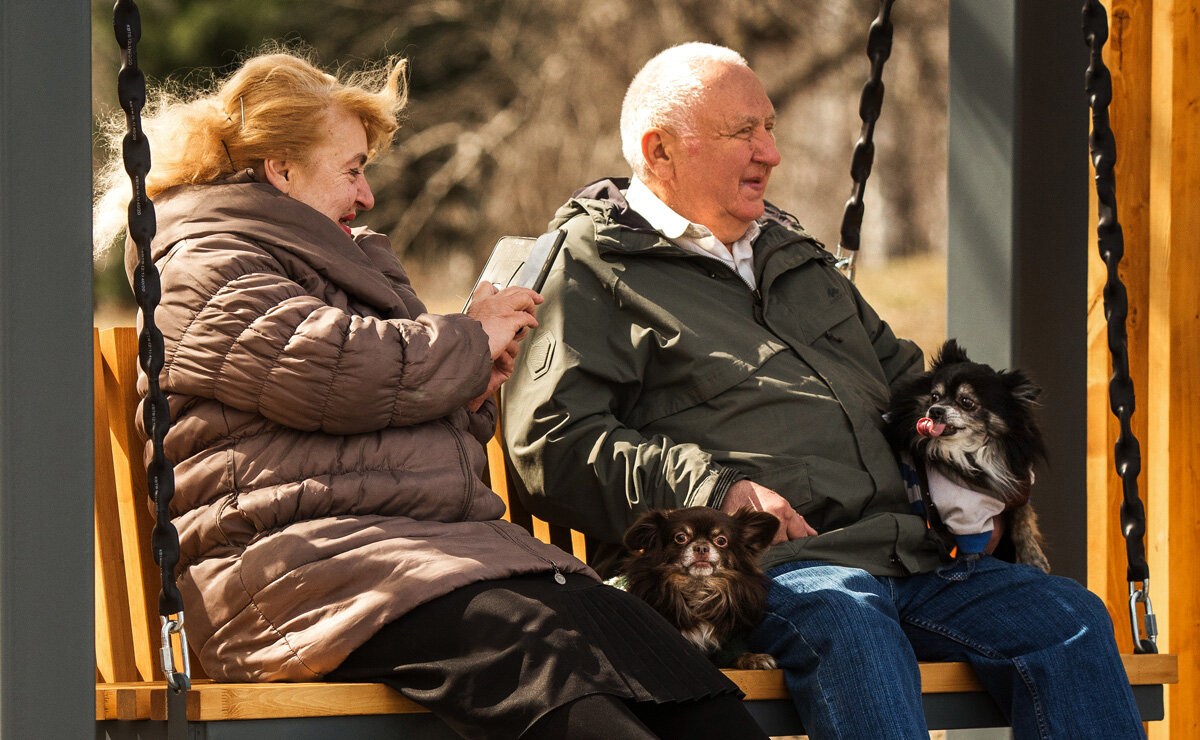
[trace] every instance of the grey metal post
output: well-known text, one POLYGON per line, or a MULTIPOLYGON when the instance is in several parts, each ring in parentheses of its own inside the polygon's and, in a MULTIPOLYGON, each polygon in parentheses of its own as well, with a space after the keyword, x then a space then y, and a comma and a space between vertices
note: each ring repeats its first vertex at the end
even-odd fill
POLYGON ((1080 3, 1037 0, 952 0, 950 16, 948 335, 958 337, 976 359, 1001 367, 1022 367, 1031 372, 1046 389, 1041 417, 1050 450, 1050 463, 1038 470, 1034 498, 1048 541, 1048 556, 1055 572, 1083 581, 1086 573, 1086 382, 1085 331, 1088 195, 1087 144, 1088 122, 1083 80, 1088 54, 1081 35, 1080 3))
POLYGON ((90 202, 90 4, 77 0, 5 0, 0 5, 0 405, 0 736, 6 738, 84 738, 94 735, 92 428, 90 202))

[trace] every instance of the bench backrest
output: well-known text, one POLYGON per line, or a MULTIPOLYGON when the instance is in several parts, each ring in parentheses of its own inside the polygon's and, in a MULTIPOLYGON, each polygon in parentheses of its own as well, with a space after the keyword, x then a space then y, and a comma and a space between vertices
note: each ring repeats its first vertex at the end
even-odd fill
MULTIPOLYGON (((132 326, 94 331, 95 497, 96 660, 98 681, 111 682, 161 680, 159 657, 161 626, 157 604, 161 581, 150 545, 153 518, 148 498, 143 454, 144 444, 133 422, 140 398, 136 389, 138 335, 132 326)), ((197 660, 191 661, 193 677, 203 675, 197 660)))
POLYGON ((553 544, 587 563, 588 545, 584 535, 577 531, 558 525, 551 524, 531 515, 522 504, 519 497, 515 495, 516 487, 511 470, 506 464, 500 423, 498 421, 496 431, 487 446, 488 462, 488 485, 503 498, 507 506, 507 511, 504 518, 522 526, 540 540, 553 544))

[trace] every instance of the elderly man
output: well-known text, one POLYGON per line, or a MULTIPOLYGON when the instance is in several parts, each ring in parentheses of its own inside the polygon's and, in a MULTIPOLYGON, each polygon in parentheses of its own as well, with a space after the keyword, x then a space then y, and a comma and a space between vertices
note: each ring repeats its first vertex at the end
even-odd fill
POLYGON ((752 648, 776 655, 805 726, 813 738, 925 738, 917 660, 967 660, 1024 737, 1142 737, 1138 716, 1115 646, 1110 619, 1100 601, 1073 581, 988 557, 943 565, 921 517, 911 514, 893 453, 883 438, 881 416, 896 378, 923 367, 920 349, 896 336, 833 265, 830 255, 788 215, 763 200, 770 175, 781 159, 772 135, 776 113, 760 81, 736 52, 702 43, 669 48, 646 64, 627 91, 621 118, 622 147, 635 178, 595 182, 575 194, 550 223, 568 236, 546 285, 539 327, 530 337, 504 396, 505 437, 530 511, 581 531, 603 544, 593 565, 612 573, 624 530, 647 509, 701 505, 732 511, 744 505, 772 512, 781 520, 775 543, 763 560, 771 582, 767 616, 750 638, 752 648))

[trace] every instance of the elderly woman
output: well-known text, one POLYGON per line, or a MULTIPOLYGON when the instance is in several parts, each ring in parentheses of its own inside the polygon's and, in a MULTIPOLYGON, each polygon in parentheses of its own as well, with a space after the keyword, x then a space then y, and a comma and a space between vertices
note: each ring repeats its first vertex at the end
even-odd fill
MULTIPOLYGON (((384 236, 350 223, 375 202, 363 167, 389 144, 405 101, 402 61, 344 82, 290 53, 252 58, 208 95, 164 104, 144 121, 156 158, 147 186, 159 216, 153 253, 163 287, 156 319, 167 345, 161 383, 170 400, 174 424, 165 445, 176 466, 177 492, 171 504, 181 541, 180 579, 192 648, 210 676, 225 681, 379 680, 423 704, 467 737, 764 737, 738 700, 737 689, 644 603, 599 583, 589 567, 500 518, 505 505, 480 478, 496 415, 491 395, 511 371, 519 332, 535 325, 536 293, 482 286, 468 315, 429 315, 384 236)), ((129 187, 112 161, 100 186, 97 245, 109 240, 104 218, 129 187)))

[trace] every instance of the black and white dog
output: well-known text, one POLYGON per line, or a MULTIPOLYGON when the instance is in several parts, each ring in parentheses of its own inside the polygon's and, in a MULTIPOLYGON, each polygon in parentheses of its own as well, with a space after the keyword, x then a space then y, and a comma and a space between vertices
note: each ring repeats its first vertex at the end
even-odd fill
POLYGON ((1035 513, 1028 503, 1034 479, 1032 465, 1045 455, 1045 445, 1033 413, 1042 389, 1020 370, 997 371, 987 365, 973 362, 953 338, 944 343, 928 371, 902 382, 896 387, 885 420, 885 431, 900 456, 907 483, 920 485, 952 536, 959 555, 982 552, 992 539, 998 517, 1000 530, 996 556, 1049 570, 1035 513), (905 464, 911 460, 912 469, 904 471, 905 464))

